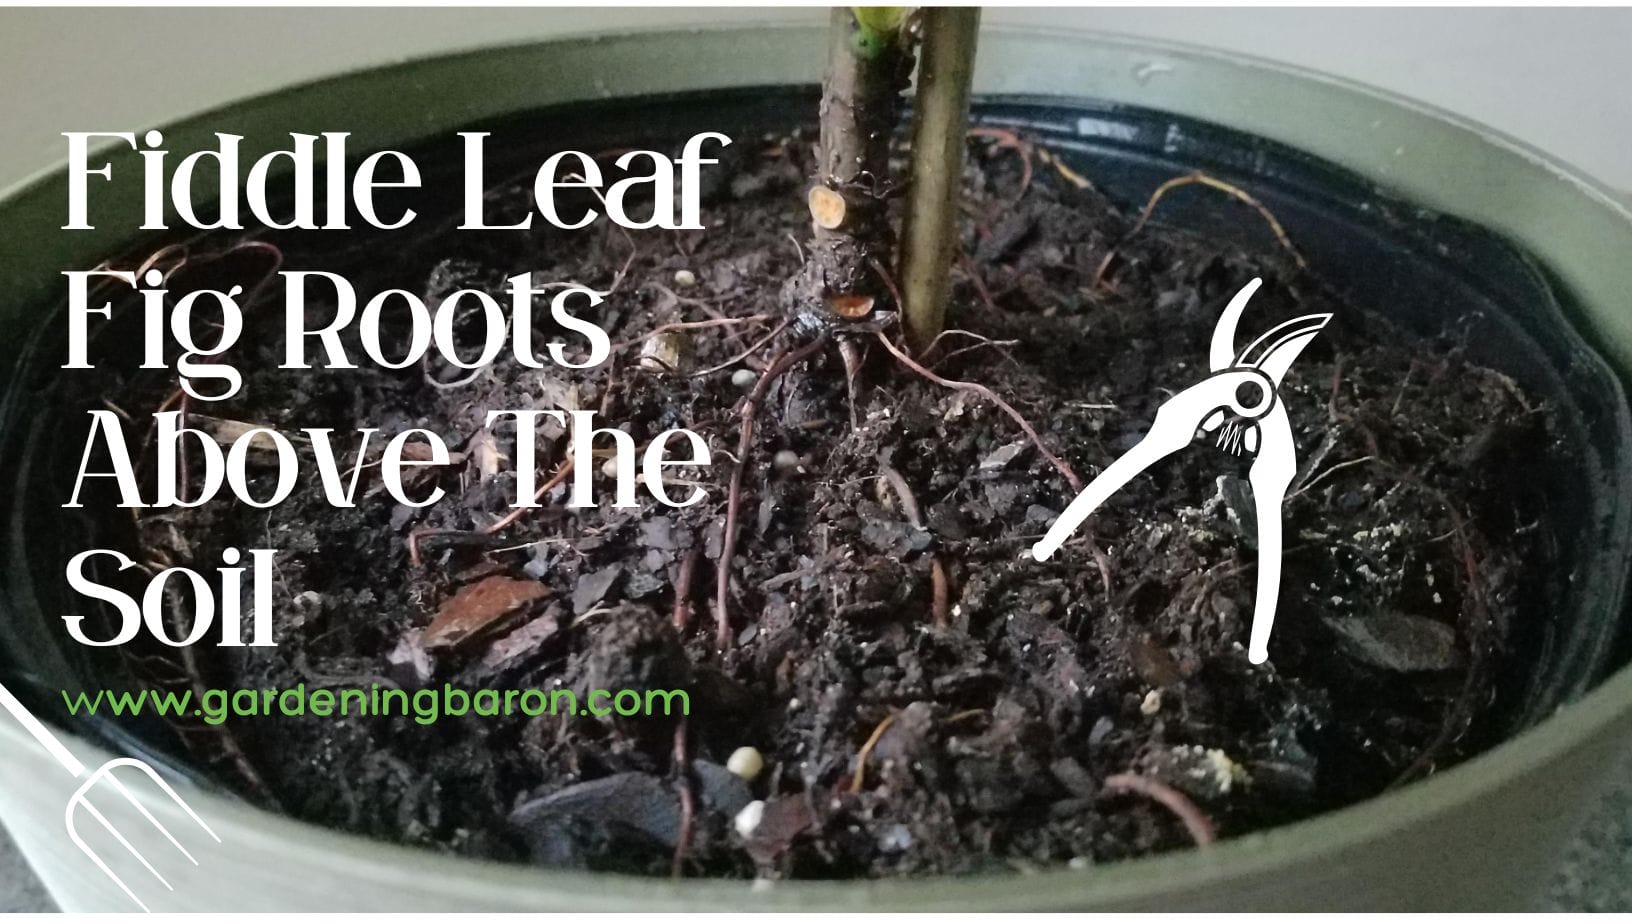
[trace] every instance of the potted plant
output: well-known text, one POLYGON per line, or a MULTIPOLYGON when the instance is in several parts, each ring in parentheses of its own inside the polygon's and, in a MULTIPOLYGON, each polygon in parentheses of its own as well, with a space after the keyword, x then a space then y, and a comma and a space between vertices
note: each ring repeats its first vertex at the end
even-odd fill
MULTIPOLYGON (((989 36, 978 54, 978 127, 953 305, 980 326, 962 358, 935 320, 899 339, 878 304, 941 306, 945 273, 903 286, 865 245, 860 292, 830 283, 799 292, 846 322, 840 350, 778 345, 783 317, 737 344, 709 341, 825 267, 826 239, 794 250, 776 233, 793 214, 826 232, 889 227, 831 220, 800 169, 806 146, 788 135, 802 93, 820 36, 801 28, 639 35, 511 48, 409 64, 295 89, 164 130, 175 151, 233 131, 255 157, 301 129, 354 131, 355 151, 408 145, 521 114, 574 132, 581 149, 626 148, 646 131, 729 129, 750 154, 722 179, 723 212, 739 223, 662 250, 629 245, 626 235, 517 237, 556 283, 582 278, 604 297, 635 357, 621 383, 531 378, 526 387, 559 403, 618 401, 642 422, 698 412, 727 453, 724 506, 656 524, 606 505, 578 520, 512 518, 486 489, 485 454, 517 455, 518 434, 462 444, 479 490, 465 510, 339 515, 333 529, 386 539, 344 569, 327 583, 315 510, 278 526, 312 553, 280 562, 297 589, 279 612, 291 656, 181 667, 182 684, 263 680, 363 687, 382 671, 400 688, 456 675, 649 691, 675 679, 713 709, 679 721, 515 723, 499 733, 524 756, 429 748, 434 733, 335 731, 331 764, 280 762, 278 748, 320 747, 318 721, 261 734, 243 722, 204 730, 211 775, 183 793, 231 849, 175 881, 177 907, 848 907, 1303 907, 1506 904, 1518 900, 1555 839, 1526 821, 1564 828, 1615 750, 1628 707, 1626 669, 1600 683, 1627 559, 1626 399, 1560 313, 1564 308, 1624 365, 1627 215, 1593 191, 1443 118, 1363 92, 1214 56, 1090 37, 989 36), (1301 367, 1287 389, 1310 469, 1286 495, 1312 536, 1285 567, 1292 612, 1275 632, 1272 669, 1249 665, 1244 646, 1253 589, 1237 488, 1192 455, 1110 520, 1122 541, 1087 540, 1046 569, 1015 563, 1081 483, 1134 443, 1185 355, 1202 361, 1218 310, 1254 269, 1271 275, 1277 319, 1314 304, 1356 312, 1325 366, 1301 367), (1538 524, 1554 549, 1499 541, 1532 524, 1489 520, 1433 443, 1467 414, 1451 446, 1486 490, 1526 497, 1543 487, 1505 481, 1516 436, 1565 448, 1524 462, 1562 493, 1538 524), (1306 132, 1303 113, 1319 106, 1381 121, 1380 145, 1411 141, 1444 155, 1397 162, 1401 197, 1491 226, 1543 261, 1552 285, 1494 233, 1422 214, 1350 177, 1389 162, 1393 150, 1306 132), (297 815, 476 855, 505 856, 502 828, 548 864, 781 877, 774 887, 633 878, 512 865, 364 841, 254 805, 261 798, 297 815), (564 784, 656 780, 664 822, 626 798, 565 822, 564 784), (1009 873, 847 884, 802 882, 804 873, 956 872, 1007 857, 1042 868, 1027 897, 1009 873), (481 607, 463 592, 500 575, 552 588, 508 607, 481 607), (1115 84, 1099 77, 1160 56, 1178 80, 1115 84), (1525 591, 1509 574, 1533 562, 1581 576, 1525 591), (1533 193, 1530 223, 1514 197, 1479 196, 1467 173, 1533 193), (596 71, 622 103, 595 105, 567 75, 596 71), (1408 735, 1382 750, 1328 736, 1328 727, 1408 735), (1360 776, 1314 773, 1315 756, 1370 764, 1360 776), (1361 581, 1309 588, 1302 578, 1346 565, 1361 581), (1193 851, 1212 813, 1237 837, 1193 851), (1413 296, 1475 316, 1467 325, 1408 304, 1413 296), (1374 697, 1413 690, 1380 725, 1374 697), (561 663, 517 665, 552 639, 561 663), (1292 805, 1336 812, 1275 826, 1292 805), (1405 554, 1397 527, 1440 551, 1405 554), (602 822, 620 838, 565 836, 602 822), (1474 876, 1480 857, 1507 874, 1474 876)), ((13 277, 15 322, 48 332, 14 358, 4 443, 21 481, 7 509, 17 535, 30 535, 67 477, 46 462, 83 444, 23 401, 57 343, 38 319, 62 268, 157 254, 160 241, 125 242, 141 200, 114 186, 92 233, 45 236, 13 277)), ((54 635, 63 548, 14 544, 6 636, 36 695, 110 667, 54 635)), ((121 897, 62 841, 57 793, 8 784, 0 812, 60 899, 103 908, 121 897)), ((452 433, 488 400, 435 362, 401 405, 452 433)), ((358 380, 302 386, 265 377, 249 392, 335 416, 358 380)), ((5 199, 13 227, 58 220, 66 185, 52 176, 5 199)), ((80 722, 75 753, 163 740, 157 729, 80 722)), ((246 534, 250 520, 227 512, 216 522, 183 519, 195 557, 246 534)), ((480 251, 433 261, 448 290, 519 259, 480 251)), ((878 61, 871 37, 900 27, 840 19, 848 61, 878 61)), ((237 255, 203 272, 269 272, 222 237, 193 242, 191 253, 237 255)), ((286 267, 351 256, 272 236, 286 267)), ((51 779, 42 755, 17 747, 7 783, 51 779)), ((275 408, 248 398, 213 418, 267 424, 275 408)), ((433 293, 425 264, 409 258, 371 281, 384 287, 413 273, 433 293)), ((151 550, 160 522, 137 520, 134 541, 151 550)), ((392 408, 393 387, 373 384, 372 413, 392 408)), ((133 374, 119 400, 155 389, 133 374)), ((530 163, 527 130, 508 148, 530 163)))

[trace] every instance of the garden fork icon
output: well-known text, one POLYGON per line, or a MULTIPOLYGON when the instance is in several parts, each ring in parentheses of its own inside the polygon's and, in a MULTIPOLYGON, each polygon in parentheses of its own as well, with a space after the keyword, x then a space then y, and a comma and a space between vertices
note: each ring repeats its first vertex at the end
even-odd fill
POLYGON ((1199 430, 1218 431, 1217 446, 1235 454, 1255 456, 1249 472, 1257 522, 1258 571, 1249 658, 1255 665, 1267 660, 1282 561, 1280 506, 1296 472, 1295 446, 1288 415, 1275 388, 1303 349, 1332 318, 1326 313, 1290 319, 1263 333, 1238 355, 1234 348, 1235 329, 1243 311, 1262 280, 1254 278, 1228 303, 1215 326, 1209 357, 1211 376, 1171 397, 1158 408, 1151 428, 1140 442, 1116 460, 1073 500, 1031 551, 1036 561, 1046 561, 1089 515, 1121 487, 1161 459, 1188 446, 1199 430), (1253 392, 1244 400, 1242 390, 1253 392))
POLYGON ((87 768, 33 715, 4 686, 0 684, 0 704, 76 779, 85 778, 65 807, 64 822, 69 837, 82 852, 135 903, 145 911, 150 909, 84 840, 76 826, 76 816, 83 813, 98 823, 169 891, 173 887, 91 801, 90 792, 101 784, 121 795, 180 852, 197 867, 198 861, 113 773, 116 769, 133 768, 173 801, 217 842, 222 840, 215 833, 147 763, 133 758, 118 758, 108 761, 87 776, 87 768))

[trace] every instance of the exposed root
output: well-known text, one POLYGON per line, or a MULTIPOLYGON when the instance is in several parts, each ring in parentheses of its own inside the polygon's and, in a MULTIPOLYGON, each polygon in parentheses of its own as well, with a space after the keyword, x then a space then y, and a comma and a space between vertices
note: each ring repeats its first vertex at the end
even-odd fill
POLYGON ((173 244, 160 248, 153 253, 134 271, 134 275, 140 279, 148 270, 165 266, 161 271, 164 277, 168 278, 190 261, 190 252, 187 244, 173 244))
POLYGON ((1286 496, 1285 500, 1295 499, 1339 471, 1376 460, 1375 456, 1364 456, 1336 464, 1305 482, 1301 487, 1286 496))
POLYGON ((878 723, 862 747, 857 756, 855 769, 849 792, 853 794, 859 794, 864 788, 865 778, 870 759, 871 753, 885 732, 892 724, 896 717, 896 713, 890 713, 878 723))
POLYGON ((1337 402, 1342 385, 1343 359, 1339 359, 1335 364, 1331 379, 1329 397, 1327 405, 1327 414, 1329 422, 1336 422, 1338 419, 1337 402))
POLYGON ((774 319, 773 315, 757 314, 743 317, 714 318, 702 321, 684 322, 674 322, 660 325, 640 337, 618 343, 611 347, 612 352, 624 350, 642 344, 656 335, 670 332, 740 326, 765 322, 774 319))
POLYGON ((948 337, 962 336, 974 341, 973 346, 983 347, 988 346, 997 348, 1002 352, 1002 348, 1016 346, 1022 341, 1016 339, 1000 341, 967 330, 955 328, 948 328, 935 337, 930 344, 930 350, 942 340, 948 337))
POLYGON ((994 311, 999 309, 993 297, 981 274, 969 255, 959 249, 959 258, 962 271, 971 283, 982 302, 988 308, 994 311))
POLYGON ((445 391, 458 389, 473 383, 491 367, 487 364, 481 365, 471 370, 468 375, 448 382, 442 382, 434 378, 427 366, 427 356, 425 354, 422 361, 423 382, 434 389, 445 391))
POLYGON ((681 878, 693 833, 694 821, 696 812, 691 770, 688 752, 688 718, 680 718, 674 733, 672 755, 676 780, 676 788, 680 803, 680 818, 677 841, 672 859, 671 874, 673 878, 681 878))
POLYGON ((700 298, 681 295, 673 289, 661 283, 652 281, 644 284, 642 288, 659 292, 673 303, 695 308, 714 319, 721 319, 728 317, 716 308, 716 302, 728 301, 732 296, 725 295, 708 298, 700 298))
POLYGON ((747 347, 733 357, 709 368, 690 373, 689 378, 701 377, 718 372, 740 363, 753 353, 763 348, 772 342, 790 326, 790 319, 785 319, 771 331, 758 341, 747 347))
POLYGON ((857 408, 857 383, 864 364, 865 350, 857 338, 848 336, 838 337, 838 350, 843 363, 850 425, 850 433, 858 431, 860 427, 857 408))
POLYGON ((1084 484, 1066 462, 1049 450, 1035 429, 1015 408, 990 388, 976 383, 946 379, 926 368, 897 348, 885 334, 879 331, 878 339, 895 358, 921 376, 945 387, 979 394, 1010 416, 1021 428, 1043 456, 1063 475, 1074 490, 1079 492, 1084 484))
MULTIPOLYGON (((652 281, 645 284, 642 288, 656 291, 669 300, 669 304, 681 305, 693 308, 713 319, 720 320, 730 317, 717 308, 717 304, 731 300, 733 295, 724 295, 705 298, 685 296, 680 294, 673 289, 661 283, 652 281)), ((730 327, 727 331, 728 335, 742 347, 747 344, 738 327, 730 327)), ((670 305, 663 305, 656 310, 663 310, 670 305)))
POLYGON ((1214 824, 1184 793, 1166 784, 1149 777, 1133 773, 1121 773, 1108 776, 1104 781, 1104 789, 1109 792, 1137 795, 1148 798, 1172 812, 1183 824, 1199 848, 1214 843, 1216 835, 1214 824))
POLYGON ((749 459, 757 412, 774 380, 798 363, 818 353, 829 342, 822 338, 785 352, 769 364, 740 406, 741 430, 735 465, 731 475, 721 551, 717 566, 716 611, 717 628, 716 643, 719 651, 726 651, 732 643, 729 618, 728 600, 733 560, 736 548, 742 484, 749 459))
MULTIPOLYGON (((537 508, 520 506, 515 508, 503 518, 478 531, 427 529, 412 530, 406 540, 411 564, 415 567, 421 567, 420 544, 424 539, 436 536, 464 536, 479 537, 493 535, 510 526, 529 511, 537 508)), ((539 487, 532 499, 537 502, 551 490, 563 482, 571 473, 574 463, 573 453, 569 453, 548 481, 539 487)))
POLYGON ((146 459, 148 447, 152 444, 157 432, 158 415, 167 412, 184 397, 185 393, 179 386, 170 393, 167 397, 152 413, 149 417, 139 449, 139 465, 141 460, 146 459))
POLYGON ((1111 599, 1113 594, 1113 586, 1111 562, 1108 554, 1098 546, 1097 541, 1090 541, 1088 548, 1100 573, 1102 585, 1107 602, 1111 599))
POLYGON ((1020 189, 1015 197, 1015 201, 1022 197, 1028 189, 1033 176, 1032 155, 1043 163, 1052 167, 1060 176, 1079 190, 1089 190, 1094 184, 1084 176, 1071 168, 1054 152, 1036 144, 1027 137, 1009 129, 987 126, 972 128, 969 132, 970 137, 982 137, 992 139, 998 148, 1016 151, 1021 158, 1022 170, 1022 181, 1020 189))
POLYGON ((1094 273, 1090 288, 1097 290, 1105 274, 1120 248, 1135 237, 1145 226, 1162 198, 1171 190, 1194 184, 1207 186, 1229 195, 1252 208, 1264 219, 1277 240, 1292 257, 1299 268, 1307 268, 1307 263, 1291 241, 1282 225, 1266 207, 1250 194, 1235 185, 1200 172, 1194 172, 1165 181, 1153 192, 1136 223, 1107 253, 1094 273))
POLYGON ((906 479, 893 467, 885 463, 880 467, 880 476, 894 492, 907 519, 914 528, 920 529, 924 527, 919 505, 906 479))
MULTIPOLYGON (((932 556, 930 575, 932 600, 931 605, 931 623, 943 629, 949 625, 949 589, 948 574, 938 554, 932 556)), ((925 528, 919 505, 907 481, 898 470, 885 463, 880 468, 880 476, 893 491, 909 523, 918 530, 925 528)))
MULTIPOLYGON (((190 466, 187 440, 179 440, 177 452, 177 498, 186 504, 190 482, 189 476, 190 466)), ((179 430, 184 430, 188 427, 189 395, 185 389, 179 392, 180 396, 177 406, 178 413, 177 426, 179 430)))
POLYGON ((680 565, 674 584, 674 597, 673 624, 681 632, 687 628, 691 620, 690 609, 694 575, 698 568, 702 555, 699 544, 697 544, 690 547, 680 565))
POLYGON ((939 628, 945 628, 949 626, 950 605, 949 600, 949 582, 947 572, 939 555, 933 555, 931 567, 931 583, 932 591, 931 618, 933 625, 939 628))
POLYGON ((903 307, 904 303, 902 295, 893 275, 888 272, 879 260, 872 258, 870 262, 871 267, 878 275, 891 295, 897 308, 903 307))
POLYGON ((1093 183, 1084 176, 1070 168, 1064 161, 1051 151, 1039 148, 1038 155, 1047 163, 1054 167, 1057 172, 1067 181, 1080 190, 1087 190, 1093 188, 1093 183))
POLYGON ((1012 130, 990 126, 981 126, 968 129, 969 137, 986 138, 992 140, 997 148, 1014 151, 1018 155, 1021 165, 1021 179, 1020 186, 1014 197, 1016 202, 1028 192, 1034 173, 1032 158, 1035 146, 1012 130))
MULTIPOLYGON (((965 354, 982 349, 992 349, 1015 366, 1019 365, 1018 360, 1008 353, 1008 349, 1019 345, 1021 340, 996 340, 966 331, 953 329, 942 332, 941 337, 948 335, 964 335, 972 338, 975 342, 938 356, 930 365, 930 369, 965 354)), ((928 352, 933 350, 932 343, 928 352)))

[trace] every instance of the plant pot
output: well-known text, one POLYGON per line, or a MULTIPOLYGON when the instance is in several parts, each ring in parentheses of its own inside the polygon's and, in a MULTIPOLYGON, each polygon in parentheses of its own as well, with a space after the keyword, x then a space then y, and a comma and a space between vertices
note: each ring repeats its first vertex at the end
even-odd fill
MULTIPOLYGON (((1026 125, 1070 158, 1090 159, 1118 197, 1140 201, 1160 180, 1196 165, 1234 176, 1282 214, 1319 273, 1359 303, 1425 329, 1441 320, 1413 308, 1432 303, 1482 311, 1482 358, 1538 386, 1569 416, 1569 464, 1556 483, 1567 499, 1553 530, 1565 537, 1564 574, 1546 576, 1545 614, 1522 661, 1509 742, 1434 777, 1323 817, 1188 852, 1028 879, 995 876, 849 883, 794 882, 755 892, 745 884, 617 878, 463 860, 363 840, 258 811, 207 787, 182 790, 224 842, 150 905, 157 910, 302 909, 388 910, 1022 908, 1093 910, 1523 908, 1538 894, 1558 853, 1628 751, 1630 668, 1608 676, 1610 641, 1626 620, 1630 441, 1624 390, 1577 330, 1625 372, 1629 365, 1629 214, 1594 185, 1520 145, 1412 104, 1317 77, 1202 51, 1141 45, 1108 37, 988 33, 980 53, 980 117, 1026 125)), ((247 160, 290 131, 350 130, 355 151, 406 144, 549 106, 576 142, 627 124, 697 126, 726 111, 743 125, 796 122, 804 96, 782 90, 815 82, 824 41, 816 28, 789 27, 621 36, 505 48, 376 69, 247 101, 165 129, 170 150, 202 149, 214 131, 242 133, 247 160), (708 90, 718 94, 643 101, 644 96, 708 90)), ((5 678, 37 692, 30 704, 53 718, 55 679, 86 674, 82 654, 64 649, 57 617, 61 563, 46 568, 33 525, 56 510, 54 495, 26 491, 40 450, 25 401, 35 375, 55 364, 56 342, 46 335, 6 358, 11 376, 0 411, 0 457, 19 480, 6 505, 5 678)), ((63 835, 62 810, 75 784, 12 723, 0 723, 0 816, 58 901, 69 910, 122 910, 128 901, 63 835)), ((88 267, 126 245, 142 208, 137 187, 114 186, 89 232, 30 234, 4 268, 10 329, 33 331, 60 297, 63 268, 88 267)), ((0 200, 0 223, 44 233, 60 226, 67 181, 53 173, 0 200)), ((93 739, 115 740, 116 729, 67 727, 71 749, 92 766, 109 756, 93 739)), ((171 849, 154 835, 134 842, 149 856, 171 849)), ((139 170, 134 153, 114 153, 116 172, 139 170)), ((155 815, 180 829, 173 805, 153 804, 155 815)))

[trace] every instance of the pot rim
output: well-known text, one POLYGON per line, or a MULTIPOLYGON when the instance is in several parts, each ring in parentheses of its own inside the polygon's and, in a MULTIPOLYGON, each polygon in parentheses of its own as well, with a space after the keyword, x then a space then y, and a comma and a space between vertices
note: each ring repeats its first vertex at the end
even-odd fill
MULTIPOLYGON (((1295 858, 1345 854, 1447 812, 1482 802, 1504 784, 1545 767, 1594 737, 1627 726, 1632 707, 1633 666, 1628 665, 1547 720, 1461 764, 1400 789, 1299 822, 1232 838, 1203 849, 1178 851, 1075 870, 1045 871, 1030 880, 1030 896, 1013 896, 1027 904, 1060 905, 1095 894, 1105 903, 1123 903, 1162 891, 1240 881, 1279 870, 1295 858)), ((449 856, 327 828, 263 810, 210 791, 190 791, 189 800, 225 837, 270 838, 293 852, 319 858, 337 872, 391 869, 398 875, 461 881, 468 893, 526 906, 547 896, 591 907, 706 908, 731 904, 746 908, 851 907, 977 907, 1018 889, 1020 877, 1007 873, 833 882, 783 881, 770 891, 753 891, 747 882, 682 880, 545 869, 496 861, 449 856), (927 892, 935 885, 940 890, 931 904, 927 892)), ((1134 53, 1168 55, 1210 65, 1249 70, 1269 80, 1322 84, 1357 104, 1398 109, 1462 133, 1569 184, 1588 205, 1627 226, 1630 208, 1589 175, 1530 145, 1426 103, 1309 69, 1213 49, 1090 30, 1025 28, 986 29, 985 39, 1040 41, 1084 49, 1089 43, 1134 53)), ((351 70, 230 102, 175 120, 166 127, 168 137, 280 98, 342 86, 366 77, 405 74, 430 65, 457 67, 500 53, 660 40, 697 40, 704 35, 749 32, 819 33, 820 26, 779 23, 706 28, 631 30, 489 46, 351 70)), ((48 167, 0 192, 0 213, 52 189, 65 171, 48 167)), ((32 746, 30 739, 11 723, 0 723, 3 749, 32 746)), ((105 750, 65 731, 76 753, 107 756, 105 750)), ((1616 353, 1617 366, 1628 369, 1628 352, 1616 353)), ((579 101, 598 97, 590 88, 579 101)))
MULTIPOLYGON (((1230 51, 1200 44, 1151 38, 1119 31, 1069 27, 1052 29, 1033 25, 987 25, 982 26, 982 40, 998 37, 1022 38, 1067 45, 1094 43, 1140 51, 1163 52, 1255 69, 1337 88, 1349 94, 1374 99, 1459 128, 1575 184, 1580 192, 1626 219, 1632 218, 1630 200, 1577 166, 1530 143, 1451 110, 1397 92, 1327 72, 1258 55, 1230 51)), ((450 64, 499 52, 660 37, 685 38, 706 33, 819 31, 817 26, 773 19, 721 25, 638 27, 579 33, 561 37, 486 44, 457 51, 418 55, 389 63, 346 68, 303 81, 172 116, 159 130, 207 121, 258 102, 351 81, 363 75, 414 69, 435 62, 450 64)), ((64 171, 60 166, 48 166, 36 169, 0 189, 0 203, 8 202, 37 186, 47 185, 64 171)), ((92 145, 90 154, 103 152, 115 146, 107 141, 92 145)), ((594 93, 579 97, 584 101, 597 98, 594 93)), ((976 95, 993 92, 979 89, 976 95)))
MULTIPOLYGON (((586 908, 680 910, 734 906, 749 910, 867 907, 871 910, 984 907, 1019 886, 1019 874, 1002 872, 915 878, 832 881, 789 880, 768 891, 754 891, 750 881, 669 879, 622 874, 546 869, 524 864, 444 855, 428 849, 390 843, 293 819, 206 791, 185 790, 189 803, 211 822, 225 844, 272 836, 294 853, 323 863, 333 873, 356 871, 364 879, 385 866, 407 881, 459 880, 468 897, 481 895, 516 907, 532 907, 548 896, 586 908), (936 884, 940 891, 931 903, 927 891, 936 884)), ((1459 765, 1397 790, 1292 824, 1242 835, 1207 846, 1103 864, 1084 869, 1043 870, 1029 878, 1031 895, 1019 902, 1035 906, 1068 907, 1094 892, 1106 906, 1134 902, 1157 893, 1243 882, 1280 873, 1298 855, 1313 860, 1348 854, 1447 811, 1483 802, 1506 783, 1552 764, 1593 734, 1612 733, 1631 710, 1632 668, 1627 665, 1595 689, 1539 725, 1459 765)), ((0 736, 9 746, 32 747, 31 738, 7 724, 0 736)), ((76 738, 76 753, 106 753, 76 738)))

